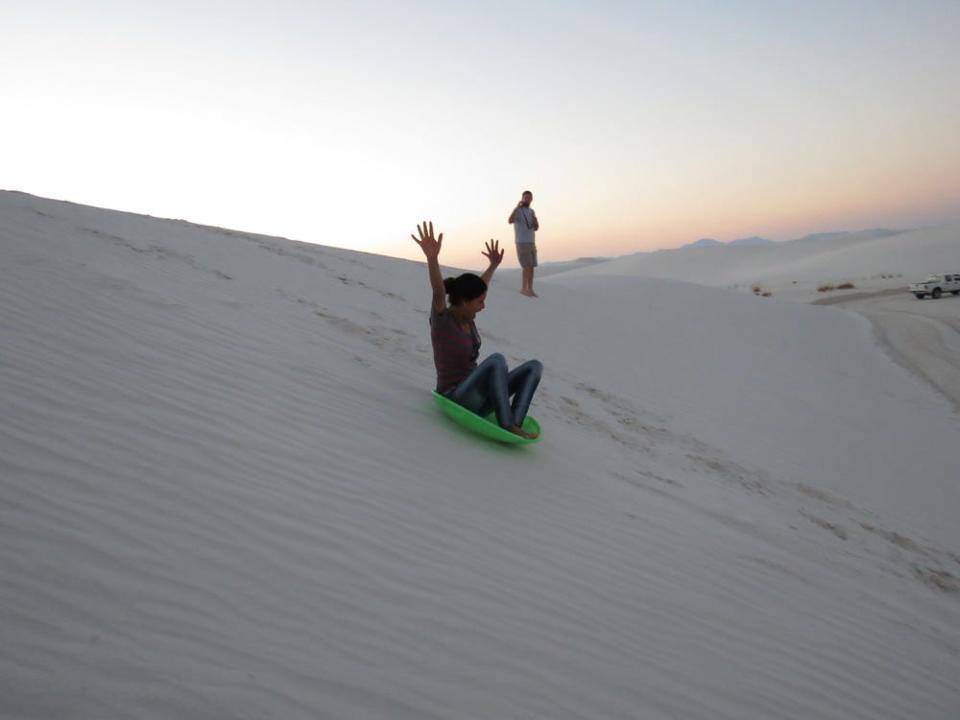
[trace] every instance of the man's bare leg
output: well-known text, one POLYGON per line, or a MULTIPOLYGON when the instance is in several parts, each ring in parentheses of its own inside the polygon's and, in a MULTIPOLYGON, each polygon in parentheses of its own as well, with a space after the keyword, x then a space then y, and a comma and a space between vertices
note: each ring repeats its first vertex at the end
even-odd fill
POLYGON ((532 289, 533 268, 523 267, 522 270, 522 285, 521 294, 532 297, 536 295, 535 294, 532 289))

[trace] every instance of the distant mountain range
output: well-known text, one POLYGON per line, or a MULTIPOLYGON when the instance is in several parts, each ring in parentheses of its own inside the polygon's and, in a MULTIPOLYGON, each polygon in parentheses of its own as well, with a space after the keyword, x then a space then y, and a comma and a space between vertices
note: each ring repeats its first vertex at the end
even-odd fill
POLYGON ((684 250, 715 247, 729 247, 733 246, 748 247, 783 245, 790 243, 808 243, 827 242, 844 238, 867 240, 895 235, 906 232, 902 229, 898 230, 875 228, 858 231, 841 231, 817 233, 808 235, 792 240, 780 242, 757 236, 746 237, 724 242, 711 238, 702 238, 679 248, 644 251, 616 257, 581 257, 574 260, 549 262, 542 263, 538 269, 538 276, 549 276, 621 258, 635 256, 669 254, 684 250))
POLYGON ((728 245, 739 246, 757 246, 773 244, 774 241, 764 238, 756 236, 750 236, 752 237, 743 238, 734 240, 728 243, 728 245))
POLYGON ((735 246, 757 246, 773 244, 774 241, 764 238, 756 236, 737 239, 726 243, 710 238, 703 238, 689 244, 683 246, 678 249, 696 248, 709 247, 722 245, 735 246))
POLYGON ((904 232, 904 230, 894 230, 882 228, 875 228, 852 232, 850 231, 829 232, 810 234, 796 240, 796 242, 820 242, 834 240, 852 235, 856 235, 865 238, 875 238, 891 236, 904 232))
MULTIPOLYGON (((788 242, 824 242, 854 235, 865 238, 875 238, 891 236, 904 232, 903 230, 894 230, 882 228, 875 228, 859 231, 836 231, 810 234, 788 242)), ((763 246, 775 244, 775 242, 766 238, 754 236, 724 242, 711 238, 703 238, 682 246, 678 250, 719 246, 763 246)))

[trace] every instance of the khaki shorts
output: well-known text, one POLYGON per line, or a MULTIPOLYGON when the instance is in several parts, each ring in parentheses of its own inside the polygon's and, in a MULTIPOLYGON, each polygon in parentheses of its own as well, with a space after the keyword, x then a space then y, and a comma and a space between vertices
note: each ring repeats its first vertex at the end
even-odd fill
POLYGON ((519 264, 524 268, 532 268, 537 267, 537 250, 534 243, 517 243, 516 247, 519 264))

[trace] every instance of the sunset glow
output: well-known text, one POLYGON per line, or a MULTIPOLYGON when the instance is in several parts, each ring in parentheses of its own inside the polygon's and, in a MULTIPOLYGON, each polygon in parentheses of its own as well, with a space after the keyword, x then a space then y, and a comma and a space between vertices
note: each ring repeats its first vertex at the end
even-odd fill
POLYGON ((446 234, 443 262, 453 265, 478 265, 483 241, 492 236, 513 245, 507 217, 523 189, 532 189, 542 228, 538 236, 541 261, 672 247, 706 236, 727 240, 754 234, 781 240, 817 231, 930 224, 960 220, 960 95, 953 90, 960 71, 960 3, 949 2, 727 3, 483 3, 280 2, 126 3, 101 1, 86 3, 46 2, 0 7, 0 89, 4 102, 0 188, 79 202, 417 259, 409 234, 416 222, 430 217, 446 234))

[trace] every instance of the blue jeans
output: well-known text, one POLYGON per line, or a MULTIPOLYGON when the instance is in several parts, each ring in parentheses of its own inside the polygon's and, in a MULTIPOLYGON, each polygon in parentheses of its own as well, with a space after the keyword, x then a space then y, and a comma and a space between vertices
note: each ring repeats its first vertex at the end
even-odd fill
POLYGON ((543 366, 538 360, 530 360, 509 371, 503 354, 495 353, 489 356, 463 381, 447 393, 448 398, 483 417, 494 410, 500 427, 522 426, 534 394, 541 379, 543 366), (514 399, 511 405, 510 396, 514 399))

